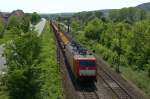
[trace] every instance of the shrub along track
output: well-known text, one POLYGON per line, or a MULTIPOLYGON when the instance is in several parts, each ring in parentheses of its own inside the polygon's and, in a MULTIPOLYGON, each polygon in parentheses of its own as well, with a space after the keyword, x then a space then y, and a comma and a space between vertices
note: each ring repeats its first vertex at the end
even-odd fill
MULTIPOLYGON (((56 39, 57 51, 57 57, 59 65, 60 63, 60 68, 62 75, 62 77, 64 85, 64 92, 66 96, 66 99, 148 99, 142 95, 138 92, 137 91, 135 92, 132 90, 128 90, 128 88, 131 89, 131 86, 128 86, 127 82, 125 82, 125 85, 119 82, 122 78, 116 79, 116 75, 112 73, 113 72, 109 70, 107 71, 105 67, 106 66, 101 59, 97 56, 96 55, 97 60, 97 64, 98 68, 97 76, 98 82, 96 83, 85 83, 87 84, 78 83, 75 81, 69 65, 66 59, 65 53, 61 45, 59 37, 55 31, 54 31, 56 39)), ((70 41, 72 40, 70 36, 66 34, 70 41)))

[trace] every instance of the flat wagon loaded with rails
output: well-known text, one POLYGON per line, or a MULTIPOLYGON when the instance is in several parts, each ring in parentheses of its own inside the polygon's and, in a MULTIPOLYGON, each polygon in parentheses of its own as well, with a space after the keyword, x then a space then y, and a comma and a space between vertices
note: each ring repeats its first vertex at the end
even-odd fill
POLYGON ((97 72, 96 63, 96 59, 92 53, 88 52, 85 48, 73 41, 69 41, 69 40, 66 35, 62 32, 60 32, 58 28, 56 23, 53 21, 51 21, 51 25, 54 31, 59 37, 61 44, 61 46, 63 46, 65 53, 66 57, 70 67, 71 67, 71 70, 74 75, 75 79, 78 80, 82 81, 85 80, 96 81, 96 70, 97 72))

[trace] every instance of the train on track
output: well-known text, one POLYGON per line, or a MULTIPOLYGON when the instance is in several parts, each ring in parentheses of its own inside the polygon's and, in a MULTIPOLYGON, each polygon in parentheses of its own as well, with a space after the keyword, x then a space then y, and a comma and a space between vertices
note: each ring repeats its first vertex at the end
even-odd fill
POLYGON ((51 21, 51 25, 53 29, 57 36, 59 36, 60 42, 63 47, 64 52, 70 67, 71 67, 71 70, 76 80, 83 81, 88 80, 92 81, 96 81, 97 80, 96 77, 97 68, 96 63, 96 59, 93 54, 88 51, 83 47, 75 42, 69 40, 69 39, 65 34, 65 33, 59 31, 57 24, 55 22, 51 21))

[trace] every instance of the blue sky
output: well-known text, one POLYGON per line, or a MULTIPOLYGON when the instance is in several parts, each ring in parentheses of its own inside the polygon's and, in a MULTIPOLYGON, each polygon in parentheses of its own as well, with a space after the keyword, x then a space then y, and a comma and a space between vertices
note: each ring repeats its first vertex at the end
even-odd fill
POLYGON ((12 10, 21 9, 25 12, 35 12, 33 11, 40 13, 53 13, 68 12, 72 12, 87 11, 103 9, 116 9, 126 7, 135 6, 142 3, 149 2, 150 2, 150 0, 0 0, 0 11, 6 11, 11 12, 12 10))

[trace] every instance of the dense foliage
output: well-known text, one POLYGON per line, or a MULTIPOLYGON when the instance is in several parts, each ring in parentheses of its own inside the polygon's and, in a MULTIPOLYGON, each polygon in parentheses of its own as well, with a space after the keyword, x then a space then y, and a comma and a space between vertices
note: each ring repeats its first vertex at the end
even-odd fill
POLYGON ((41 72, 40 68, 38 68, 39 61, 40 45, 40 41, 36 34, 30 32, 23 35, 21 36, 12 41, 8 46, 6 54, 8 68, 7 79, 7 85, 10 97, 10 99, 38 99, 37 94, 40 90, 41 82, 39 77, 41 72))
POLYGON ((10 16, 10 18, 8 20, 8 24, 7 28, 10 29, 15 27, 16 28, 20 28, 21 17, 15 16, 10 16))
POLYGON ((56 49, 55 42, 53 37, 54 37, 53 33, 49 26, 49 24, 47 24, 41 36, 42 38, 42 48, 40 56, 41 57, 40 60, 41 58, 40 67, 41 67, 43 71, 42 74, 43 82, 44 82, 42 86, 41 93, 41 99, 63 99, 62 85, 61 82, 59 74, 59 68, 57 63, 56 54, 56 49))
POLYGON ((31 19, 31 23, 34 24, 35 24, 40 21, 41 17, 40 15, 35 12, 33 14, 32 12, 31 19))
POLYGON ((39 34, 32 29, 31 30, 30 24, 31 16, 29 15, 19 16, 11 16, 8 21, 8 26, 6 30, 2 39, 0 39, 0 43, 5 43, 5 53, 7 65, 7 73, 3 76, 0 75, 0 98, 5 99, 57 99, 63 99, 62 89, 61 82, 59 76, 59 72, 57 66, 55 47, 55 42, 53 38, 52 32, 50 32, 50 29, 48 23, 46 26, 42 35, 42 36, 38 37, 37 34, 39 34))
POLYGON ((15 30, 16 33, 20 33, 21 34, 20 32, 24 32, 24 33, 29 31, 30 25, 30 16, 25 15, 21 17, 19 16, 10 16, 10 18, 8 20, 8 24, 7 29, 10 30, 15 30))
POLYGON ((0 16, 0 38, 2 38, 4 32, 5 26, 4 21, 0 16))
POLYGON ((25 15, 21 17, 15 16, 11 16, 8 21, 8 27, 6 31, 7 34, 11 34, 12 36, 11 41, 8 41, 6 47, 6 57, 7 61, 8 71, 6 75, 6 86, 8 90, 9 98, 12 99, 38 99, 39 97, 38 93, 40 93, 41 86, 42 82, 39 76, 41 75, 41 70, 39 67, 39 63, 40 61, 39 56, 41 49, 41 43, 40 45, 41 40, 40 39, 34 31, 30 31, 30 27, 29 25, 30 21, 30 17, 25 15))
POLYGON ((112 11, 109 16, 111 20, 115 22, 119 22, 122 21, 127 23, 131 23, 141 20, 145 19, 147 15, 146 11, 141 9, 134 8, 130 7, 132 8, 125 8, 118 10, 112 10, 112 11))

